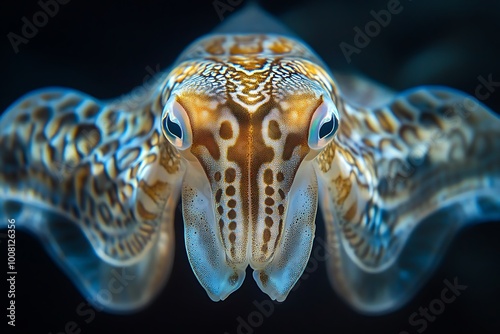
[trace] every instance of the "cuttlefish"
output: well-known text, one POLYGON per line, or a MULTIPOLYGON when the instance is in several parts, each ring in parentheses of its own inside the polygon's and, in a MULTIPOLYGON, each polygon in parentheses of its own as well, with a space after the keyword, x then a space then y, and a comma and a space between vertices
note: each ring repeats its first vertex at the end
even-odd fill
POLYGON ((181 199, 186 252, 194 274, 213 302, 223 300, 242 285, 248 265, 253 269, 253 280, 271 299, 283 302, 305 269, 311 253, 318 205, 325 224, 328 274, 333 288, 352 308, 365 313, 384 313, 400 307, 416 293, 438 264, 448 244, 464 225, 500 219, 500 119, 475 98, 452 88, 424 86, 397 93, 362 77, 346 76, 335 78, 325 64, 306 44, 256 7, 250 6, 231 17, 212 33, 195 41, 141 93, 110 101, 101 101, 74 89, 46 88, 29 93, 12 104, 0 118, 0 216, 6 227, 8 220, 38 236, 52 257, 93 305, 112 312, 133 312, 147 305, 159 293, 169 277, 173 264, 175 211, 181 199), (132 279, 121 285, 117 277, 124 273, 132 279))

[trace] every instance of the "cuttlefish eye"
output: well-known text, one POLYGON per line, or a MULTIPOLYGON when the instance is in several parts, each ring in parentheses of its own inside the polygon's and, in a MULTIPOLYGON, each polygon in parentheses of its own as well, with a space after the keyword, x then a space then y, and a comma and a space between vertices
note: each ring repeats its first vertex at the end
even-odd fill
POLYGON ((330 100, 324 100, 314 113, 311 120, 308 139, 308 144, 311 149, 321 149, 327 145, 333 137, 337 130, 339 124, 338 111, 334 103, 330 100))
POLYGON ((171 98, 166 104, 163 110, 162 119, 162 132, 172 145, 181 150, 184 150, 190 147, 192 143, 192 133, 189 119, 185 110, 174 98, 171 98))

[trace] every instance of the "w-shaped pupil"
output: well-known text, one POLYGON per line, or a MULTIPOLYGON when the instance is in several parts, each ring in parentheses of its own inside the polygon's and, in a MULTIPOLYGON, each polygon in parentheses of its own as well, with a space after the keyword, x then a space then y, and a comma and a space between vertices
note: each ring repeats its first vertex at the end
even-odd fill
POLYGON ((335 119, 333 116, 330 120, 325 123, 321 125, 319 132, 319 138, 324 138, 330 134, 334 129, 335 119))
POLYGON ((182 131, 179 125, 171 121, 170 117, 167 116, 165 119, 166 124, 166 128, 169 132, 169 133, 178 138, 182 138, 182 131))

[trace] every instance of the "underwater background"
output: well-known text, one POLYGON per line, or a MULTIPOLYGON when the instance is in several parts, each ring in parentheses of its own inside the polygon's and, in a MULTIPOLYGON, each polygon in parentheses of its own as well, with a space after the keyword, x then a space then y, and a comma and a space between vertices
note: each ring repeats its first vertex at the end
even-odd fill
MULTIPOLYGON (((17 232, 16 329, 7 326, 5 315, 0 314, 7 333, 217 333, 424 333, 500 333, 500 224, 493 222, 463 229, 446 252, 445 258, 431 278, 408 304, 399 310, 383 316, 364 316, 350 309, 331 288, 323 262, 305 274, 283 304, 273 304, 273 311, 263 311, 258 308, 268 297, 260 291, 249 275, 240 289, 223 302, 215 303, 210 300, 192 272, 184 249, 182 217, 177 209, 175 261, 171 276, 165 288, 150 306, 136 314, 121 316, 101 312, 89 306, 66 275, 53 262, 35 237, 23 232, 17 232), (440 297, 446 281, 455 280, 468 287, 434 319, 415 326, 409 323, 410 316, 440 297)), ((30 20, 41 8, 37 0, 3 2, 0 6, 0 22, 2 37, 0 44, 0 113, 22 95, 34 89, 47 86, 62 86, 74 88, 101 99, 118 97, 141 85, 159 71, 167 68, 190 42, 210 31, 234 12, 244 7, 245 0, 170 1, 96 1, 68 0, 49 21, 15 51, 7 36, 11 32, 21 35, 24 16, 30 20)), ((446 85, 476 96, 478 86, 489 80, 495 82, 482 102, 496 112, 500 112, 500 1, 436 1, 400 0, 401 11, 391 16, 391 21, 347 58, 339 45, 343 42, 355 46, 355 27, 362 29, 375 18, 371 12, 386 9, 390 1, 321 1, 277 0, 260 2, 262 6, 286 25, 312 47, 334 71, 361 73, 398 91, 420 85, 446 85)), ((0 238, 0 262, 7 263, 6 239, 0 238)), ((324 236, 323 221, 318 212, 316 236, 324 236)), ((2 309, 6 307, 6 285, 1 283, 2 309)), ((3 283, 7 274, 1 273, 3 283)))

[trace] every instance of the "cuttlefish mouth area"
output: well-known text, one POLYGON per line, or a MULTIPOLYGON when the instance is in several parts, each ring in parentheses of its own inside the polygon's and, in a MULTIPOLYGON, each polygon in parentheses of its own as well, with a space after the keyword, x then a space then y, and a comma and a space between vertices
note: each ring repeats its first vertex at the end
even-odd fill
POLYGON ((309 151, 307 140, 310 116, 320 102, 309 95, 293 96, 284 103, 268 102, 261 105, 252 112, 240 104, 228 99, 222 104, 213 102, 207 97, 195 93, 178 95, 177 100, 185 109, 191 123, 193 142, 189 153, 195 157, 194 163, 199 164, 209 187, 213 210, 207 214, 215 227, 224 251, 227 264, 236 268, 243 269, 249 264, 255 270, 262 270, 271 262, 276 251, 279 247, 284 232, 290 193, 297 170, 309 151))

